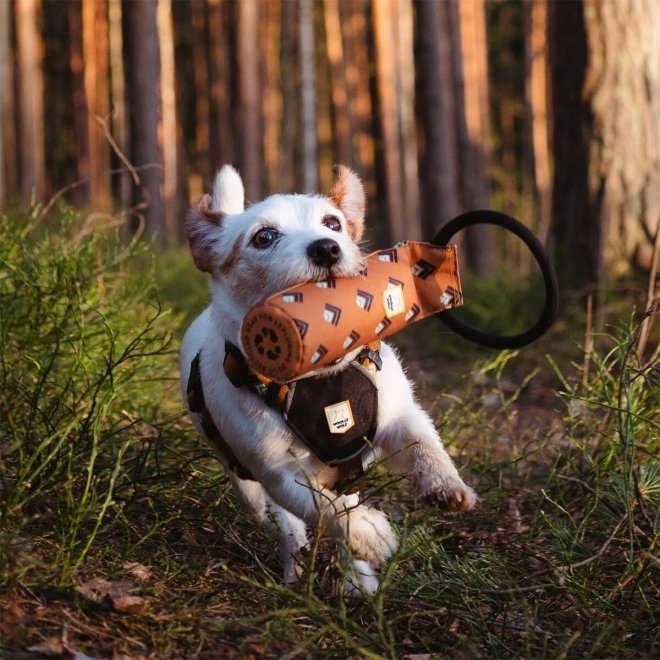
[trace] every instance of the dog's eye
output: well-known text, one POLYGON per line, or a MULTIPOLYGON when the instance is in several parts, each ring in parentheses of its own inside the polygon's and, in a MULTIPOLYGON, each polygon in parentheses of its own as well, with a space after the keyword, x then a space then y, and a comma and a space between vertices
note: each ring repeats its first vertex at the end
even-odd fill
POLYGON ((336 216, 328 215, 323 218, 322 222, 323 226, 324 226, 336 232, 341 232, 342 228, 340 220, 336 216))
POLYGON ((280 234, 276 229, 270 228, 263 228, 254 235, 251 242, 257 249, 264 249, 270 246, 279 238, 280 234))

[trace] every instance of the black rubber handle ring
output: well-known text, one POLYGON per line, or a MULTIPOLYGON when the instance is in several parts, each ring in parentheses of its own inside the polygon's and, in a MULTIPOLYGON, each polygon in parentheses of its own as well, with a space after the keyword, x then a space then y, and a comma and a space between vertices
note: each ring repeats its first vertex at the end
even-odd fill
POLYGON ((545 304, 540 316, 534 325, 522 333, 508 336, 496 335, 484 332, 458 319, 448 310, 436 313, 436 317, 460 335, 469 340, 488 347, 498 349, 512 349, 524 347, 542 336, 552 325, 557 315, 558 305, 558 286, 556 274, 544 247, 530 229, 514 218, 503 213, 490 210, 475 210, 463 214, 446 223, 431 241, 434 245, 445 246, 456 233, 468 227, 481 224, 490 224, 505 228, 520 238, 531 251, 539 266, 543 277, 545 288, 545 304))

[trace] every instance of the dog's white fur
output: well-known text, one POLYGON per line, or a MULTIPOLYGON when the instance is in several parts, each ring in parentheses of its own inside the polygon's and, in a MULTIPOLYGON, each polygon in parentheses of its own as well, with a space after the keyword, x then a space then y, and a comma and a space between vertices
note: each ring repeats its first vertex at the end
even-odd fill
MULTIPOLYGON (((349 169, 339 166, 331 196, 275 195, 245 209, 243 184, 237 171, 226 164, 215 179, 210 209, 204 200, 191 211, 187 225, 191 249, 197 267, 211 275, 212 304, 188 328, 181 349, 181 381, 184 398, 192 360, 201 349, 200 370, 206 404, 217 427, 238 458, 258 481, 246 481, 229 472, 236 493, 262 524, 275 523, 281 536, 284 582, 296 581, 300 573, 300 554, 308 545, 306 527, 323 528, 338 542, 350 570, 346 593, 373 592, 378 588, 377 568, 396 551, 397 539, 384 513, 361 502, 356 494, 338 494, 332 490, 334 472, 322 463, 288 428, 281 415, 247 390, 234 388, 223 372, 226 339, 240 347, 240 327, 247 310, 266 297, 293 284, 320 279, 328 275, 328 268, 315 266, 307 255, 307 245, 320 238, 332 238, 340 245, 341 255, 329 274, 340 277, 358 275, 363 260, 358 245, 364 227, 364 192, 359 178, 349 169), (256 233, 265 228, 276 230, 278 238, 268 248, 259 248, 252 241, 256 233), (325 225, 328 216, 340 220, 341 232, 325 225)), ((385 343, 380 351, 384 367, 375 375, 379 400, 378 427, 373 450, 396 470, 409 475, 421 495, 451 511, 473 508, 477 495, 461 479, 427 414, 418 406, 395 352, 385 343)), ((198 432, 204 435, 196 414, 191 415, 198 432)), ((351 353, 336 369, 345 366, 355 353, 351 353)))

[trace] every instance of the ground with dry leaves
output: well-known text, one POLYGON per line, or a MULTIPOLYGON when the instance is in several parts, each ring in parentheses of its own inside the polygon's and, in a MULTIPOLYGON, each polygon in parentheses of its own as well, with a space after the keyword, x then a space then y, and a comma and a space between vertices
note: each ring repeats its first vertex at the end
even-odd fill
MULTIPOLYGON (((299 586, 285 587, 277 582, 280 569, 274 537, 256 525, 238 508, 222 472, 183 416, 177 393, 175 346, 162 340, 162 331, 186 324, 144 300, 144 283, 125 292, 112 277, 98 274, 98 249, 73 261, 69 298, 43 283, 23 308, 16 299, 20 287, 0 278, 0 301, 34 326, 33 341, 59 346, 55 374, 37 348, 30 349, 31 368, 19 373, 5 370, 0 389, 0 422, 2 521, 0 536, 0 656, 10 658, 187 658, 260 657, 513 658, 652 657, 658 655, 660 636, 658 520, 660 505, 660 376, 650 348, 637 354, 639 318, 628 324, 629 310, 611 316, 624 319, 584 353, 581 323, 563 318, 543 341, 516 354, 477 352, 430 321, 399 342, 422 401, 438 424, 467 481, 478 490, 482 501, 476 511, 453 517, 425 507, 404 482, 375 468, 361 491, 393 518, 402 542, 377 597, 347 605, 338 592, 342 579, 330 544, 318 536, 299 586), (66 301, 75 295, 85 302, 73 308, 66 301), (21 448, 13 440, 30 427, 21 448), (53 299, 40 317, 39 303, 53 299), (78 331, 86 333, 80 345, 73 339, 78 331), (89 379, 78 388, 72 377, 89 379), (20 421, 8 406, 22 410, 20 421), (27 415, 38 397, 33 419, 27 415)), ((2 258, 14 260, 14 273, 34 261, 53 259, 52 250, 33 250, 20 262, 18 248, 2 258)), ((19 350, 2 331, 2 366, 19 350)), ((176 278, 177 260, 167 270, 176 278)))

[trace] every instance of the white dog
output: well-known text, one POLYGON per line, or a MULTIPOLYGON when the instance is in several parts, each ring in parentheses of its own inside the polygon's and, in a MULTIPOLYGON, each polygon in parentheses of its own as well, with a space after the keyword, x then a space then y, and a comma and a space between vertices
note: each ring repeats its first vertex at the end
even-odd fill
MULTIPOLYGON (((190 212, 187 228, 193 260, 199 269, 210 274, 212 304, 192 323, 184 338, 181 351, 182 388, 197 430, 213 443, 238 495, 261 523, 276 522, 281 536, 284 582, 293 582, 300 576, 300 552, 308 546, 307 527, 324 529, 338 544, 348 563, 347 593, 374 592, 378 587, 377 569, 397 550, 397 539, 384 514, 361 501, 356 493, 347 494, 336 487, 341 470, 323 463, 286 423, 282 414, 247 387, 232 383, 223 366, 228 348, 241 347, 240 328, 247 310, 267 297, 292 285, 333 277, 354 276, 361 271, 362 257, 358 244, 363 231, 365 199, 361 181, 349 168, 337 167, 336 180, 329 196, 275 195, 245 209, 242 179, 231 166, 224 166, 215 179, 212 196, 205 196, 190 212)), ((395 352, 384 343, 380 349, 381 368, 374 375, 378 401, 377 428, 367 454, 386 460, 393 469, 409 476, 422 496, 450 511, 469 510, 478 499, 472 489, 462 481, 427 414, 418 406, 395 352)), ((306 377, 317 377, 343 370, 359 352, 358 348, 334 366, 318 370, 306 377)))

